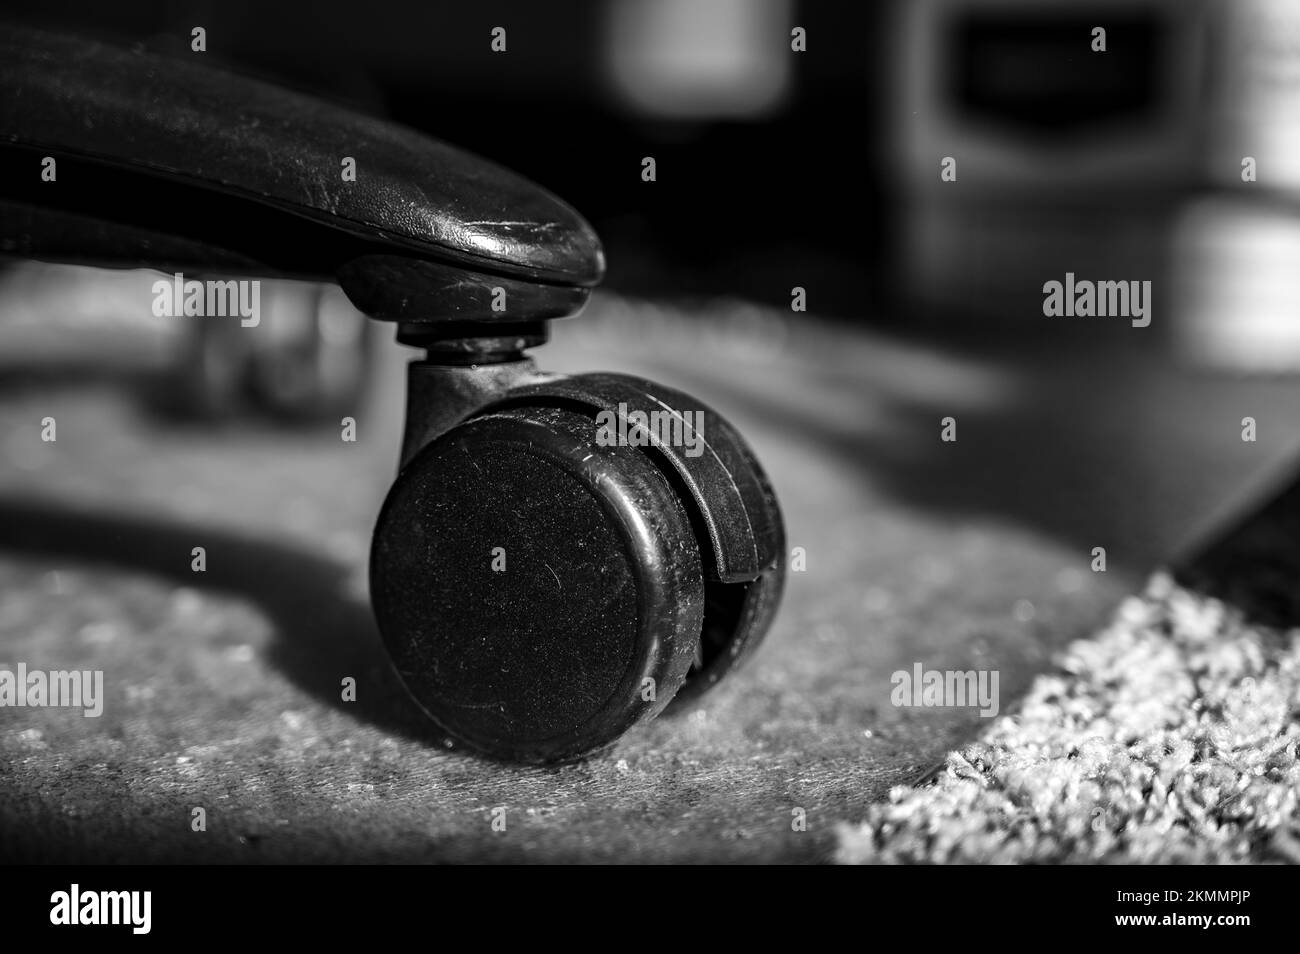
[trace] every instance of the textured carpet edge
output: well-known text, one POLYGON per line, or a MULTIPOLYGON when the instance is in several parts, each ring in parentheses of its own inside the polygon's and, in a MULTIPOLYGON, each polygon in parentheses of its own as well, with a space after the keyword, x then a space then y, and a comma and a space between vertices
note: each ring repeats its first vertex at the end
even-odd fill
POLYGON ((977 740, 948 756, 939 777, 924 787, 896 786, 886 802, 870 806, 863 822, 838 826, 836 860, 842 863, 1300 863, 1300 629, 1278 630, 1252 624, 1236 608, 1178 585, 1167 571, 1157 571, 1142 594, 1125 599, 1103 631, 1070 645, 1058 658, 1056 671, 1038 676, 1016 712, 997 718, 977 740))

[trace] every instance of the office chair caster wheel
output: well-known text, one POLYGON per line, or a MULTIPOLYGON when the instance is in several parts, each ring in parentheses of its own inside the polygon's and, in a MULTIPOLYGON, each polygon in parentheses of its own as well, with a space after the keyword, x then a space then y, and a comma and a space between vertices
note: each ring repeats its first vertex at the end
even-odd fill
MULTIPOLYGON (((545 376, 522 352, 545 342, 549 321, 578 314, 605 271, 604 254, 594 230, 572 207, 511 172, 418 133, 185 58, 164 64, 142 53, 36 31, 0 30, 0 182, 0 245, 36 259, 337 283, 358 311, 398 326, 397 339, 428 352, 410 365, 401 469, 376 526, 371 562, 371 594, 384 641, 406 687, 450 741, 506 760, 564 762, 602 750, 637 722, 708 689, 757 645, 781 597, 784 539, 777 498, 750 451, 724 420, 672 389, 620 375, 545 376), (704 415, 684 446, 671 433, 690 410, 704 415), (362 171, 350 181, 338 175, 341 143, 362 171), (58 188, 36 175, 45 157, 58 157, 58 188), (621 439, 602 439, 612 420, 621 439)), ((236 319, 201 318, 187 394, 202 408, 222 414, 250 395, 276 410, 339 411, 317 345, 337 343, 311 321, 297 324, 303 346, 261 353, 236 319)), ((343 374, 345 396, 358 379, 343 374)))
POLYGON ((179 416, 214 422, 257 415, 294 424, 337 420, 341 414, 355 413, 368 385, 374 338, 370 322, 356 312, 338 289, 315 283, 278 281, 262 283, 262 309, 256 324, 245 326, 237 316, 190 317, 184 326, 176 361, 155 401, 179 416))
POLYGON ((250 343, 236 322, 192 318, 182 330, 173 363, 166 371, 152 395, 151 404, 163 413, 180 419, 213 422, 239 417, 246 409, 245 393, 250 343))
POLYGON ((709 524, 727 521, 731 537, 779 535, 780 514, 760 470, 728 427, 708 447, 737 469, 733 483, 760 490, 752 514, 739 514, 735 500, 710 499, 705 471, 678 470, 659 448, 601 443, 591 407, 568 400, 585 382, 580 378, 511 392, 431 442, 404 466, 378 518, 372 551, 371 597, 387 651, 409 692, 449 740, 503 760, 542 763, 574 760, 606 749, 632 726, 661 712, 676 697, 695 696, 713 684, 760 640, 779 598, 782 571, 776 558, 752 581, 736 584, 720 580, 709 524))
POLYGON ((295 422, 336 421, 340 415, 356 413, 368 382, 374 339, 371 323, 356 311, 337 288, 313 283, 277 282, 269 290, 265 326, 247 329, 254 333, 246 369, 245 390, 251 404, 268 417, 295 422))

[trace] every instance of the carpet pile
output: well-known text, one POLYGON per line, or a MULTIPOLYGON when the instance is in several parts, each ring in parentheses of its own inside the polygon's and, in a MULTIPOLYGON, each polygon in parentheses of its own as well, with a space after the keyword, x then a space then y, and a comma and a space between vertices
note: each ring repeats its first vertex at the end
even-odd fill
POLYGON ((1168 572, 1157 572, 1141 595, 1126 599, 1100 634, 1074 643, 1059 657, 1057 670, 1037 677, 1018 709, 996 720, 979 739, 949 755, 937 779, 922 787, 895 786, 887 801, 870 807, 863 823, 840 826, 837 859, 845 863, 1169 863, 1300 862, 1300 631, 1258 626, 1229 604, 1180 586, 1168 572))

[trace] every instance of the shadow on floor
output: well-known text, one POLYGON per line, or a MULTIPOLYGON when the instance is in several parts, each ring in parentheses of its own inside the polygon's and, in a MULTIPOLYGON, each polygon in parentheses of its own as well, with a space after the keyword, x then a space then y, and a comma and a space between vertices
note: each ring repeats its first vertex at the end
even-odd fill
POLYGON ((237 534, 222 528, 159 520, 138 514, 119 516, 36 500, 0 495, 0 549, 144 571, 187 585, 228 592, 251 600, 267 613, 276 631, 269 658, 290 680, 319 700, 384 729, 428 742, 435 739, 427 719, 409 698, 389 664, 368 604, 348 594, 346 569, 303 548, 237 534), (340 700, 339 672, 364 674, 368 688, 353 703, 340 700), (220 554, 201 576, 190 571, 190 554, 194 539, 205 539, 209 555, 220 554))

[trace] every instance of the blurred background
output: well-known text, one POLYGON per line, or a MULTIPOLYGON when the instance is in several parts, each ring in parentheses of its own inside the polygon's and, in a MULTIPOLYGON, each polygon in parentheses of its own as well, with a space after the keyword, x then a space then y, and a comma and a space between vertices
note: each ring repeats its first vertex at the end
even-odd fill
MULTIPOLYGON (((193 25, 207 29, 209 59, 412 125, 519 171, 571 202, 593 223, 607 247, 607 294, 636 302, 632 310, 603 308, 553 330, 558 342, 592 342, 621 314, 651 354, 671 312, 700 334, 717 329, 735 350, 783 349, 820 323, 858 343, 871 335, 982 361, 1033 396, 1003 408, 961 488, 937 490, 932 501, 1035 508, 1034 519, 1079 533, 1096 521, 1053 496, 1081 463, 1090 474, 1158 462, 1156 454, 1196 453, 1189 425, 1207 440, 1230 439, 1180 470, 1180 496, 1155 495, 1172 513, 1156 527, 1127 532, 1139 563, 1165 555, 1189 520, 1261 467, 1258 446, 1238 470, 1240 421, 1290 398, 1285 376, 1300 369, 1300 14, 1287 0, 1071 0, 1046 7, 1028 0, 954 0, 837 4, 776 0, 574 0, 541 6, 524 2, 372 4, 361 15, 349 4, 8 2, 4 17, 186 56, 193 25), (1117 318, 1045 318, 1043 285, 1070 272, 1081 280, 1151 281, 1149 328, 1117 318), (1063 460, 1036 476, 1012 472, 1010 449, 1065 425, 1078 429, 1140 428, 1098 438, 1097 458, 1063 460), (656 159, 656 182, 642 180, 642 158, 656 159), (492 50, 493 27, 506 29, 506 51, 492 50)), ((333 290, 280 282, 268 309, 278 316, 256 334, 160 321, 138 312, 139 277, 35 264, 9 268, 0 286, 0 366, 13 379, 55 370, 79 379, 148 366, 156 405, 219 417, 251 402, 288 419, 334 419, 365 390, 361 360, 390 334, 347 321, 348 304, 333 290)), ((920 368, 897 374, 917 395, 892 394, 888 380, 899 364, 846 370, 853 401, 939 411, 952 380, 920 368)), ((752 399, 786 406, 799 398, 776 377, 752 399)), ((1278 454, 1296 432, 1288 414, 1264 431, 1278 454)), ((835 346, 809 360, 835 366, 835 346)))
MULTIPOLYGON (((1294 45, 1300 19, 1285 0, 1080 0, 1044 5, 1025 0, 938 0, 844 4, 772 0, 565 0, 542 7, 522 1, 371 4, 361 13, 348 3, 154 2, 108 5, 75 0, 6 1, 5 17, 184 54, 194 24, 208 30, 208 57, 375 112, 498 160, 564 196, 594 223, 609 249, 609 286, 625 291, 726 293, 785 307, 792 286, 815 287, 818 312, 912 328, 919 304, 981 313, 981 329, 1026 295, 1033 305, 1044 277, 1065 272, 1159 279, 1214 241, 1216 223, 1257 261, 1294 252, 1294 231, 1270 206, 1299 186, 1294 45), (660 168, 652 202, 638 172, 648 154, 660 168), (1243 190, 1241 159, 1256 158, 1259 182, 1243 190), (489 48, 492 25, 508 29, 505 53, 489 48), (957 183, 940 181, 940 160, 957 159, 957 183), (1105 53, 1091 50, 1093 29, 1106 29, 1105 53), (805 30, 802 54, 791 51, 793 29, 805 30)), ((1258 291, 1253 303, 1281 307, 1258 291)), ((1157 297, 1167 318, 1172 298, 1157 297)))
MULTIPOLYGON (((479 0, 475 3, 9 2, 2 17, 186 56, 192 26, 206 27, 209 58, 412 126, 517 170, 570 202, 605 241, 609 275, 583 316, 555 323, 539 363, 564 372, 605 369, 640 373, 695 393, 739 424, 774 477, 794 544, 809 550, 768 647, 716 704, 723 717, 681 729, 653 725, 628 747, 633 776, 608 787, 602 848, 559 830, 538 851, 612 852, 654 793, 731 815, 663 844, 663 857, 771 857, 736 813, 769 811, 774 789, 848 817, 973 731, 969 712, 889 710, 887 675, 896 668, 998 666, 1013 696, 1058 646, 1091 630, 1144 575, 1291 478, 1300 432, 1300 5, 1288 0, 917 0, 847 4, 806 0, 479 0), (1070 272, 1082 280, 1151 281, 1151 322, 1044 316, 1043 285, 1070 272), (945 417, 957 420, 957 442, 939 439, 945 417), (506 28, 506 52, 491 50, 495 26, 506 28), (1107 549, 1108 572, 1095 572, 1094 547, 1107 549), (656 159, 656 181, 642 181, 645 156, 656 159)), ((375 714, 362 736, 331 701, 334 672, 361 650, 368 529, 395 468, 406 352, 330 288, 275 282, 257 333, 154 319, 143 307, 154 276, 12 261, 0 274, 0 542, 27 555, 5 563, 3 629, 31 660, 77 646, 89 665, 145 641, 153 655, 135 679, 159 693, 125 732, 139 762, 192 749, 234 777, 247 765, 247 725, 274 727, 285 758, 307 759, 303 731, 278 710, 332 712, 318 732, 382 752, 389 723, 375 714), (214 597, 124 585, 121 572, 170 573, 171 552, 198 533, 217 534, 252 569, 209 580, 270 612, 264 634, 214 597), (261 639, 283 647, 245 695, 266 709, 180 717, 166 707, 179 685, 224 699, 237 666, 261 657, 261 639), (338 442, 342 414, 360 421, 358 445, 338 442), (87 555, 109 563, 100 576, 69 576, 87 555), (47 413, 60 419, 57 446, 38 440, 47 413)), ((448 780, 447 798, 483 780, 477 768, 448 780)), ((561 816, 591 794, 558 795, 561 816)), ((781 851, 808 852, 784 832, 781 851)))

